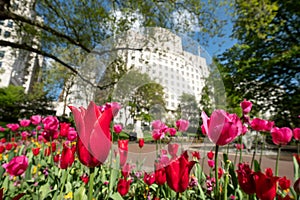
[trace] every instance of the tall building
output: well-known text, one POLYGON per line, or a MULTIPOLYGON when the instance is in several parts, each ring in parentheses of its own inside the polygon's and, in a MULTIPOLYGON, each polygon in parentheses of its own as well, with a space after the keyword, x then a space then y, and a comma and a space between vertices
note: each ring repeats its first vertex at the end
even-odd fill
MULTIPOLYGON (((117 52, 112 50, 110 54, 97 57, 96 53, 93 62, 96 63, 91 65, 92 61, 89 61, 89 66, 84 66, 86 70, 81 73, 89 78, 96 85, 103 75, 108 66, 121 57, 128 69, 136 69, 142 73, 146 73, 153 81, 163 86, 166 112, 170 115, 176 111, 181 101, 180 96, 185 93, 195 96, 196 102, 200 102, 202 90, 205 85, 205 80, 209 75, 209 68, 205 57, 202 56, 202 52, 200 46, 194 43, 190 43, 184 40, 180 37, 165 29, 159 28, 151 28, 140 32, 134 31, 129 31, 123 34, 113 38, 109 41, 107 41, 95 50, 100 52, 108 49, 119 49, 117 52)), ((72 104, 76 106, 87 106, 88 101, 83 96, 84 91, 92 91, 93 88, 74 86, 72 95, 70 95, 68 104, 72 104), (79 95, 83 100, 77 99, 79 95)), ((128 110, 124 109, 119 112, 119 117, 114 120, 122 123, 128 115, 128 110)), ((115 92, 111 93, 112 100, 119 99, 118 87, 123 82, 115 84, 115 92)), ((139 86, 135 85, 135 80, 129 80, 129 84, 132 82, 133 86, 127 88, 129 97, 131 92, 139 86)), ((133 123, 132 118, 126 123, 133 123)), ((129 78, 125 73, 123 79, 129 78)), ((121 97, 123 100, 127 97, 121 97)), ((107 80, 101 80, 104 82, 107 80)), ((146 82, 142 84, 148 84, 146 82)))
MULTIPOLYGON (((33 85, 36 80, 39 70, 42 65, 43 61, 43 56, 38 55, 38 54, 18 49, 14 49, 10 47, 4 47, 0 46, 0 87, 6 87, 11 84, 18 86, 23 86, 26 92, 30 91, 33 85)), ((28 37, 24 33, 20 33, 18 25, 11 20, 0 20, 0 40, 3 40, 15 43, 22 43, 26 41, 26 40, 33 41, 32 43, 36 43, 34 47, 39 43, 36 38, 28 37)), ((36 20, 40 20, 40 17, 36 16, 32 8, 34 1, 12 1, 10 9, 14 12, 23 16, 36 20)))

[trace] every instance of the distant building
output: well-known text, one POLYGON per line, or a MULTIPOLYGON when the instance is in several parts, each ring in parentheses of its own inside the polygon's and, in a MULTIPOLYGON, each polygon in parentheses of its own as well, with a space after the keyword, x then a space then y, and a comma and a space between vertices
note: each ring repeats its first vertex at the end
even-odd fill
MULTIPOLYGON (((187 51, 183 46, 189 45, 183 41, 180 37, 165 29, 159 28, 152 28, 147 33, 142 32, 129 31, 107 42, 108 46, 106 48, 102 46, 96 50, 100 51, 108 48, 118 48, 120 49, 116 55, 104 56, 98 60, 93 68, 88 68, 82 74, 92 78, 88 79, 97 84, 102 73, 106 73, 103 66, 110 64, 117 58, 122 57, 125 64, 128 68, 136 69, 142 73, 147 73, 152 81, 156 82, 163 86, 164 90, 164 97, 166 104, 166 109, 169 114, 177 110, 180 103, 180 96, 184 93, 194 95, 197 102, 200 102, 202 90, 205 85, 205 80, 209 75, 209 68, 206 59, 202 56, 202 52, 200 46, 193 47, 194 51, 187 51)), ((84 97, 84 92, 89 91, 90 100, 96 97, 91 94, 92 88, 84 87, 75 85, 73 88, 73 93, 69 96, 68 105, 82 106, 86 107, 88 103, 84 97)), ((128 114, 128 110, 124 109, 119 112, 119 117, 114 120, 123 122, 128 114)), ((131 118, 127 123, 134 123, 131 118)), ((57 113, 62 113, 59 108, 57 113)), ((113 50, 111 54, 115 53, 113 50)))
MULTIPOLYGON (((32 89, 33 83, 37 81, 37 75, 43 62, 43 56, 38 55, 35 53, 29 52, 24 50, 14 49, 10 47, 0 47, 0 87, 6 87, 11 84, 18 86, 22 86, 25 88, 25 92, 28 92, 32 89)), ((18 25, 11 20, 0 20, 0 40, 3 40, 11 42, 18 42, 22 43, 26 40, 30 40, 35 42, 35 44, 39 44, 36 38, 27 38, 24 33, 20 33, 18 25)), ((39 16, 36 16, 34 12, 31 8, 34 1, 28 1, 24 2, 16 1, 17 2, 11 1, 11 9, 13 9, 15 13, 22 14, 22 15, 36 20, 40 20, 39 16), (22 5, 19 4, 22 3, 22 5)))

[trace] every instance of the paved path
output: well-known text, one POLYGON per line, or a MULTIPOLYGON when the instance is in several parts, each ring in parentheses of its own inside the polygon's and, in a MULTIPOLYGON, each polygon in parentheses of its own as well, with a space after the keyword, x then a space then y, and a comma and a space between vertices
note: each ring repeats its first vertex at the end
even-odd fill
MULTIPOLYGON (((143 170, 149 171, 153 171, 153 164, 156 157, 156 144, 145 144, 142 149, 139 148, 137 143, 131 142, 129 145, 128 159, 132 161, 141 163, 143 160, 143 170)), ((279 162, 279 176, 285 176, 294 182, 294 173, 292 157, 292 152, 281 152, 281 158, 279 162)), ((207 174, 209 172, 209 168, 207 164, 206 154, 209 150, 213 149, 214 145, 207 143, 200 144, 186 144, 182 146, 189 147, 189 151, 200 151, 202 160, 204 157, 204 170, 207 174)), ((268 152, 268 155, 263 155, 261 168, 263 172, 266 168, 272 168, 275 175, 276 152, 268 152)), ((242 158, 244 162, 251 164, 252 157, 253 153, 248 153, 244 150, 242 158)), ((235 156, 235 150, 230 148, 229 158, 233 163, 235 156)), ((226 152, 226 148, 221 148, 219 156, 221 160, 223 160, 222 156, 222 152, 226 152)), ((166 144, 161 146, 164 148, 167 148, 166 144)), ((259 160, 259 155, 257 155, 255 159, 259 160)), ((239 159, 239 155, 237 159, 239 159)), ((200 163, 203 161, 201 160, 200 163)))

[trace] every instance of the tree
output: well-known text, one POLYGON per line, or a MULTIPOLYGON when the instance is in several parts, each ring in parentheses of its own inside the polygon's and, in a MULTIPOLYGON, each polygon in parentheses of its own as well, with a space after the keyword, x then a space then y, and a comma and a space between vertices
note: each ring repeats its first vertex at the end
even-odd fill
POLYGON ((281 0, 279 1, 268 0, 262 1, 257 0, 245 1, 236 1, 235 8, 236 19, 234 24, 233 37, 239 40, 237 44, 218 57, 221 63, 220 68, 223 75, 225 85, 229 96, 233 97, 235 106, 245 98, 251 100, 254 104, 253 109, 257 111, 261 111, 261 114, 270 113, 272 119, 276 119, 276 126, 297 126, 300 122, 298 117, 300 108, 300 95, 299 91, 300 75, 300 38, 296 36, 300 35, 300 12, 299 10, 300 2, 296 0, 288 1, 281 0))
MULTIPOLYGON (((16 41, 6 40, 0 40, 0 46, 8 46, 14 48, 37 53, 51 59, 59 63, 87 82, 93 84, 68 61, 62 57, 57 50, 58 49, 79 47, 83 56, 93 52, 96 45, 115 34, 121 33, 137 25, 141 27, 155 26, 167 28, 177 32, 186 33, 199 38, 202 44, 208 41, 207 37, 216 36, 222 36, 222 27, 225 22, 223 19, 218 19, 216 15, 217 8, 224 5, 225 0, 221 2, 217 0, 208 1, 191 1, 187 0, 181 1, 158 1, 154 0, 140 1, 131 0, 127 1, 101 1, 97 0, 85 1, 72 0, 60 1, 39 0, 29 1, 17 1, 15 2, 7 0, 1 5, 0 16, 0 20, 13 20, 18 28, 18 33, 17 37, 22 38, 25 36, 30 39, 16 41)), ((98 54, 105 54, 111 51, 118 51, 123 49, 117 48, 98 52, 98 54)), ((98 86, 100 89, 112 86, 109 82, 108 85, 98 86)))
POLYGON ((200 112, 199 105, 194 95, 186 93, 184 93, 179 97, 180 101, 179 108, 178 108, 180 116, 178 117, 188 120, 190 124, 189 127, 189 131, 192 132, 196 132, 199 126, 200 112))
MULTIPOLYGON (((146 122, 150 122, 153 120, 151 116, 150 110, 151 108, 155 108, 156 104, 162 106, 165 110, 165 104, 163 88, 164 87, 159 84, 154 82, 149 81, 137 88, 136 89, 133 93, 129 102, 131 117, 135 120, 139 119, 146 122)), ((142 76, 145 76, 144 80, 147 79, 148 74, 142 74, 142 76)))
POLYGON ((0 111, 1 121, 13 122, 17 122, 21 118, 28 118, 33 115, 37 114, 42 115, 55 114, 52 112, 51 101, 52 101, 43 90, 43 84, 36 84, 32 87, 34 88, 34 92, 29 94, 25 94, 24 88, 20 86, 13 86, 11 85, 5 88, 0 88, 0 111))

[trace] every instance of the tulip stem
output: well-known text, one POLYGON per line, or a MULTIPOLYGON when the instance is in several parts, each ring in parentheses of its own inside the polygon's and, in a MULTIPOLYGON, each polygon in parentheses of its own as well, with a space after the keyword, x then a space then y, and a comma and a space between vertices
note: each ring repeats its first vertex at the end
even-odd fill
POLYGON ((264 135, 262 136, 261 149, 259 163, 260 167, 261 165, 263 152, 265 148, 264 141, 265 143, 265 139, 264 135))
POLYGON ((69 172, 69 167, 67 170, 63 170, 62 185, 61 184, 60 197, 58 198, 59 200, 63 199, 63 192, 65 185, 69 172))
POLYGON ((278 167, 280 156, 281 149, 281 145, 279 145, 278 149, 276 162, 275 171, 275 176, 278 176, 278 167))
POLYGON ((242 137, 243 137, 241 134, 240 139, 240 147, 239 152, 240 150, 240 155, 239 162, 242 163, 242 152, 243 148, 242 148, 243 146, 243 142, 242 137))
POLYGON ((215 195, 215 199, 218 200, 220 196, 219 193, 219 187, 218 172, 218 153, 219 147, 220 146, 216 145, 215 154, 215 176, 216 186, 215 195))
POLYGON ((176 199, 179 200, 180 198, 180 193, 178 191, 176 194, 176 199))
POLYGON ((89 183, 88 200, 92 200, 93 198, 93 190, 94 178, 94 174, 95 176, 94 171, 95 171, 94 168, 90 168, 90 172, 89 183))
POLYGON ((251 163, 251 170, 253 167, 254 161, 256 154, 258 142, 258 132, 256 132, 255 141, 255 147, 252 158, 251 163))

